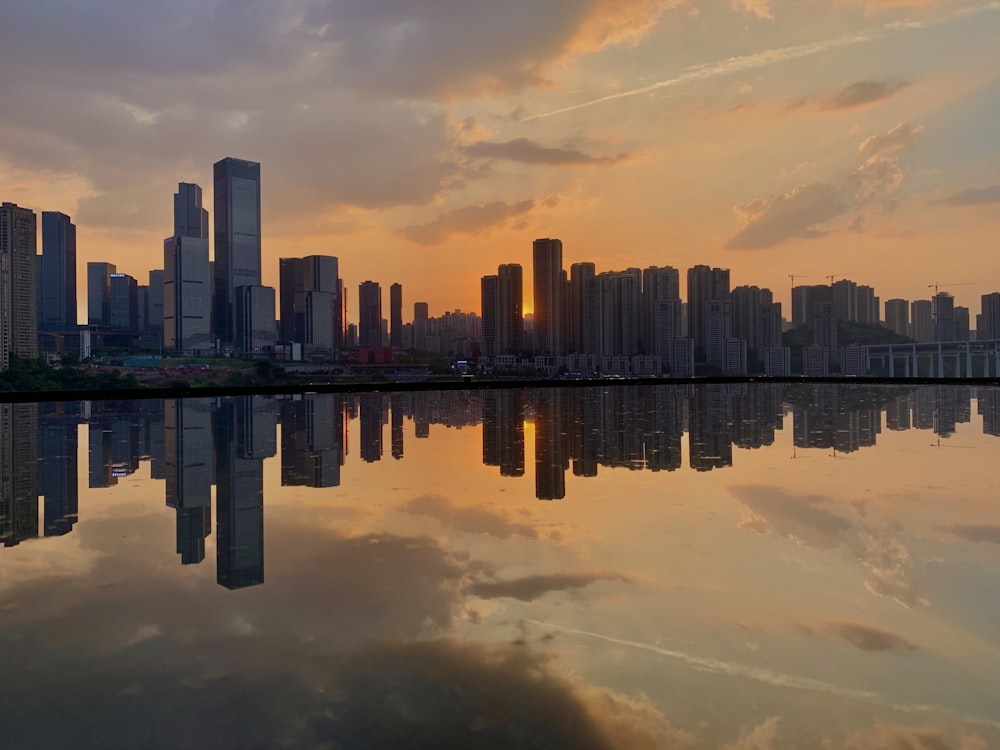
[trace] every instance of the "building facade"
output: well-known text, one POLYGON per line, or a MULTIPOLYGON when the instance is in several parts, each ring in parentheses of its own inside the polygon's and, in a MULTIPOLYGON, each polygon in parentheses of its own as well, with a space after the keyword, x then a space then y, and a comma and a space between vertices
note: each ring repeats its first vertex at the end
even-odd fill
POLYGON ((214 214, 215 246, 213 292, 214 332, 219 341, 228 344, 234 342, 236 330, 234 302, 236 289, 240 287, 260 287, 261 280, 260 163, 231 158, 226 158, 214 164, 214 214))

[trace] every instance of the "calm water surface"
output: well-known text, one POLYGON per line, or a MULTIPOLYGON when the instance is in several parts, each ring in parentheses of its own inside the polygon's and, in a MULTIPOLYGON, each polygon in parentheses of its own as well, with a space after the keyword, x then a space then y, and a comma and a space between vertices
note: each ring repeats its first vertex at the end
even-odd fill
POLYGON ((593 389, 0 405, 0 740, 2 748, 336 748, 451 747, 975 750, 1000 747, 1000 389, 761 386, 597 388, 593 389))

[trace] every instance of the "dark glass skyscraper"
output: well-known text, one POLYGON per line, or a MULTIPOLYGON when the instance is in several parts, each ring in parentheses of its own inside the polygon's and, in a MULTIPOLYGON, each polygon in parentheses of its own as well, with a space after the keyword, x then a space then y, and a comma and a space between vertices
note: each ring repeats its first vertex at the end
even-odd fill
POLYGON ((210 274, 208 243, 208 213, 202 206, 202 190, 197 184, 180 183, 174 198, 174 236, 164 241, 164 269, 161 283, 163 332, 165 349, 179 353, 197 353, 212 350, 211 321, 212 280, 210 274))
POLYGON ((67 215, 57 212, 42 212, 42 254, 39 261, 38 296, 38 315, 39 327, 48 330, 75 327, 77 323, 76 227, 67 215))
POLYGON ((174 195, 174 228, 173 237, 194 237, 208 240, 208 210, 203 208, 202 197, 202 190, 199 185, 190 183, 179 183, 178 190, 174 195))
POLYGON ((231 158, 226 158, 214 164, 214 206, 215 238, 214 287, 214 326, 216 335, 223 343, 232 343, 235 337, 234 310, 235 288, 261 285, 260 163, 231 158))
POLYGON ((376 347, 381 346, 381 293, 379 283, 371 281, 363 281, 359 287, 359 346, 364 347, 376 347))
POLYGON ((402 284, 395 283, 390 286, 390 319, 389 324, 391 346, 395 348, 401 348, 403 344, 402 327, 402 284))
POLYGON ((533 263, 534 323, 537 354, 561 354, 563 350, 563 316, 562 293, 563 289, 562 244, 561 239, 535 239, 533 246, 533 263))
POLYGON ((0 207, 0 269, 4 270, 0 278, 0 371, 7 369, 10 353, 26 358, 34 358, 38 355, 36 279, 37 272, 36 247, 37 222, 34 212, 5 201, 0 207))

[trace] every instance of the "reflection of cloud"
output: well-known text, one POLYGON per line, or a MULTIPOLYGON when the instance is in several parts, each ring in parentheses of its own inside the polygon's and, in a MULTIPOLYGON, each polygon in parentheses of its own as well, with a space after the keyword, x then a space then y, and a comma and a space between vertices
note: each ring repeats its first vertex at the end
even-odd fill
POLYGON ((550 592, 580 589, 599 581, 620 581, 629 583, 633 580, 624 574, 611 572, 594 573, 541 574, 505 581, 482 581, 472 584, 466 589, 466 593, 485 598, 509 597, 523 601, 533 601, 550 592))
POLYGON ((742 12, 754 15, 762 19, 770 20, 774 21, 774 15, 771 6, 771 0, 731 0, 731 6, 735 9, 742 12))
POLYGON ((482 206, 468 206, 445 212, 429 223, 406 226, 399 232, 410 241, 423 245, 433 245, 443 243, 453 235, 476 235, 503 227, 512 219, 526 215, 535 207, 536 202, 530 198, 513 204, 498 200, 482 206))
POLYGON ((942 202, 949 205, 960 206, 989 204, 1000 202, 1000 184, 996 184, 985 187, 961 190, 942 200, 942 202))
POLYGON ((326 715, 315 716, 309 737, 318 746, 352 746, 363 737, 365 748, 391 748, 415 746, 449 748, 574 748, 580 750, 611 750, 615 748, 676 750, 693 746, 693 737, 674 728, 646 699, 633 699, 568 680, 555 672, 552 660, 522 645, 502 644, 489 646, 449 640, 445 641, 382 644, 348 660, 336 685, 337 697, 326 715))
POLYGON ((821 496, 794 496, 777 488, 762 486, 737 486, 729 489, 751 512, 751 518, 740 523, 740 527, 753 529, 761 533, 769 533, 815 549, 832 549, 845 543, 852 524, 842 517, 820 507, 827 499, 821 496))
POLYGON ((809 635, 819 638, 825 638, 834 637, 842 640, 854 647, 866 651, 909 651, 918 648, 912 642, 900 635, 878 628, 860 623, 846 622, 830 622, 817 627, 802 626, 802 630, 809 635))
POLYGON ((425 495, 416 498, 403 505, 401 509, 411 514, 434 518, 444 525, 462 532, 474 534, 485 534, 498 538, 508 538, 512 536, 520 536, 535 540, 538 535, 534 527, 509 518, 505 515, 481 506, 461 506, 453 503, 447 498, 437 495, 425 495))
POLYGON ((465 149, 466 154, 475 158, 495 158, 530 164, 559 165, 583 165, 612 164, 623 159, 624 155, 613 157, 595 157, 576 149, 549 147, 543 146, 528 138, 523 137, 505 142, 494 142, 480 141, 472 144, 465 149))
POLYGON ((895 528, 879 529, 866 522, 854 522, 821 506, 834 504, 829 498, 816 495, 794 496, 777 487, 747 485, 731 487, 730 491, 750 512, 749 517, 740 522, 740 528, 749 528, 764 534, 770 534, 814 549, 829 550, 842 547, 868 571, 865 587, 874 594, 891 598, 907 608, 927 603, 917 584, 908 579, 913 563, 906 545, 895 536, 900 531, 895 528))

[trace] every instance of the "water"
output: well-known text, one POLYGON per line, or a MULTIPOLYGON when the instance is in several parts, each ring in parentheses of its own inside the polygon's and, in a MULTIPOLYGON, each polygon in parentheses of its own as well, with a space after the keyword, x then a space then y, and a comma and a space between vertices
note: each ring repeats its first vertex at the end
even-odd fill
POLYGON ((3 748, 172 747, 246 748, 437 747, 960 749, 1000 747, 1000 509, 996 466, 1000 455, 1000 389, 745 385, 478 392, 31 405, 0 405, 0 652, 0 744, 3 748))

